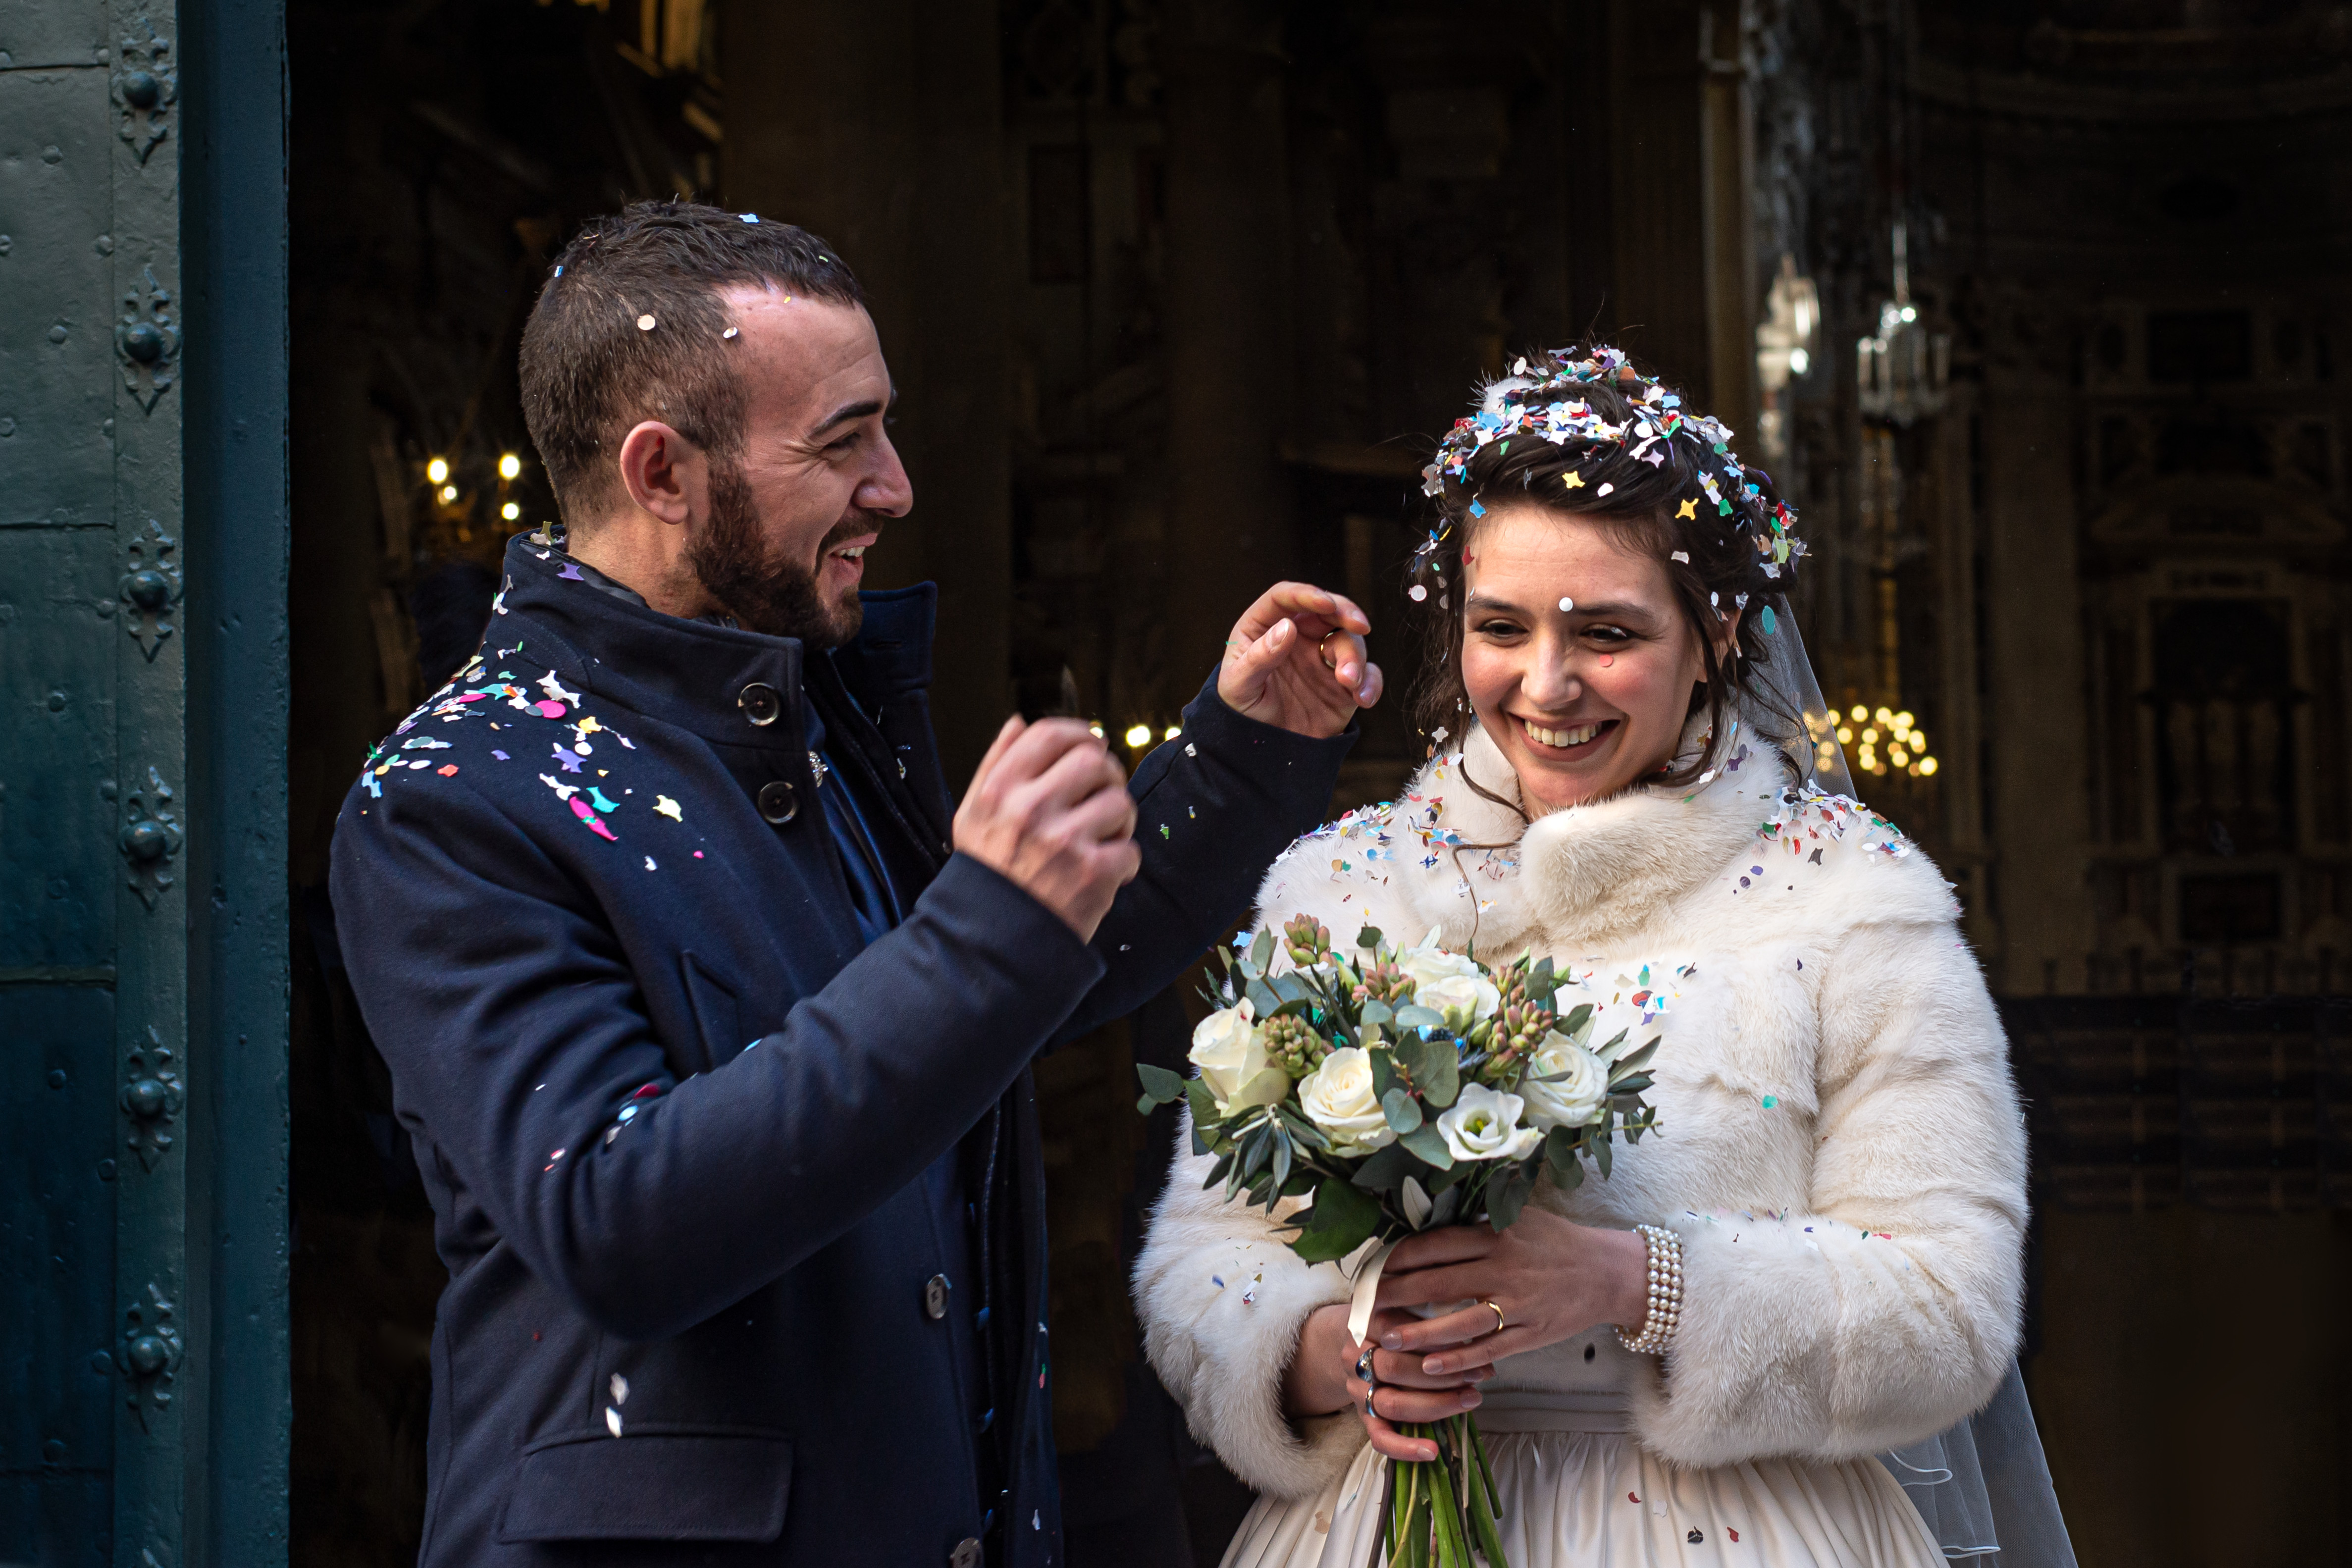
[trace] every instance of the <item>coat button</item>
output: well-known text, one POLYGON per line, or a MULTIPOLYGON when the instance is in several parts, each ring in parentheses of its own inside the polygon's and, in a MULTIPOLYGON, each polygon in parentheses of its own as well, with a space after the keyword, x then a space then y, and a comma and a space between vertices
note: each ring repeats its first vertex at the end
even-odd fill
POLYGON ((756 727, 764 727, 775 721, 782 712, 781 696, 773 687, 762 682, 751 682, 743 687, 739 694, 738 704, 751 724, 756 727))
POLYGON ((946 1314, 951 1283, 944 1274, 935 1274, 925 1282, 923 1296, 924 1309, 928 1316, 934 1321, 942 1320, 946 1314))
POLYGON ((949 1559, 950 1568, 978 1568, 982 1560, 981 1542, 975 1538, 966 1538, 957 1543, 949 1559))
POLYGON ((763 784, 756 796, 758 808, 764 820, 774 826, 782 826, 792 821, 797 814, 798 807, 795 789, 788 780, 775 779, 763 784))

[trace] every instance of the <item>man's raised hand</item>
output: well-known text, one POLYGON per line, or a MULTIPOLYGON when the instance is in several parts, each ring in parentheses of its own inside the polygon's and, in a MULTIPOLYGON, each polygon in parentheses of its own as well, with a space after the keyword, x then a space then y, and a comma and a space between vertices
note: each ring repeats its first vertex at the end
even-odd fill
POLYGON ((1083 941, 1090 940, 1120 888, 1136 876, 1141 850, 1132 840, 1137 813, 1120 765, 1085 723, 1072 719, 1047 719, 1028 724, 1017 716, 1008 721, 980 765, 953 820, 953 846, 1004 876, 1058 915, 1083 941))
POLYGON ((1267 590, 1237 622, 1230 637, 1218 678, 1218 695, 1232 709, 1258 721, 1312 738, 1328 738, 1345 729, 1358 709, 1372 707, 1381 693, 1384 679, 1379 668, 1368 660, 1364 637, 1370 628, 1367 616, 1350 600, 1310 584, 1285 581, 1267 590))

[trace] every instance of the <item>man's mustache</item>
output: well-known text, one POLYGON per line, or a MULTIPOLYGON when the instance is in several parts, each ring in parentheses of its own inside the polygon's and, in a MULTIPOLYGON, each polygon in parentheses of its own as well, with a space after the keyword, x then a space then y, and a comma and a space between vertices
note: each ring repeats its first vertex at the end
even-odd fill
POLYGON ((853 539, 870 533, 878 537, 883 531, 886 519, 880 514, 853 511, 834 526, 821 542, 817 552, 819 561, 838 546, 853 539))

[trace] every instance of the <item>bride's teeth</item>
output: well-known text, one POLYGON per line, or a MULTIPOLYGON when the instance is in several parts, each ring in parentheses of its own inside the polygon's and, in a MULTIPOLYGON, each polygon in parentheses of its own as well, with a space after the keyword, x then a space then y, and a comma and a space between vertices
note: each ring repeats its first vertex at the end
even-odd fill
POLYGON ((1522 724, 1529 737, 1539 743, 1558 748, 1565 748, 1588 742, 1597 735, 1600 726, 1596 724, 1559 731, 1546 729, 1523 719, 1522 724))

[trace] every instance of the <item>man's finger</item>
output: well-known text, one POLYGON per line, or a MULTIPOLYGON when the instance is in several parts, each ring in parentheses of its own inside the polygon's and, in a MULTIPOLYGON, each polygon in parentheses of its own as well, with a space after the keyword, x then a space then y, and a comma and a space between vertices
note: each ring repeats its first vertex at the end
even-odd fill
POLYGON ((1363 675, 1355 694, 1355 699, 1359 707, 1369 709, 1376 704, 1384 691, 1384 677, 1379 666, 1367 661, 1363 675))
POLYGON ((1020 810, 1046 814, 1072 809, 1097 794, 1110 794, 1125 799, 1124 772, 1106 749, 1096 742, 1065 750, 1041 775, 1020 783, 1006 798, 1020 810))
POLYGON ((1272 671, 1297 641, 1297 624, 1287 618, 1277 621, 1262 634, 1235 650, 1230 667, 1220 676, 1220 690, 1242 693, 1244 701, 1235 705, 1244 710, 1256 700, 1272 671))
POLYGON ((1016 712, 1009 717, 975 770, 968 794, 976 795, 999 762, 1015 741, 1026 729, 1026 721, 1016 712))
POLYGON ((1086 842, 1109 843, 1132 839, 1138 814, 1133 797, 1122 787, 1105 787, 1071 804, 1068 809, 1068 818, 1086 842))
POLYGON ((1003 791, 1034 781, 1050 773, 1072 753, 1107 755, 1107 744, 1085 724, 1073 719, 1046 719, 1033 722, 1014 740, 998 763, 992 782, 1003 791))

